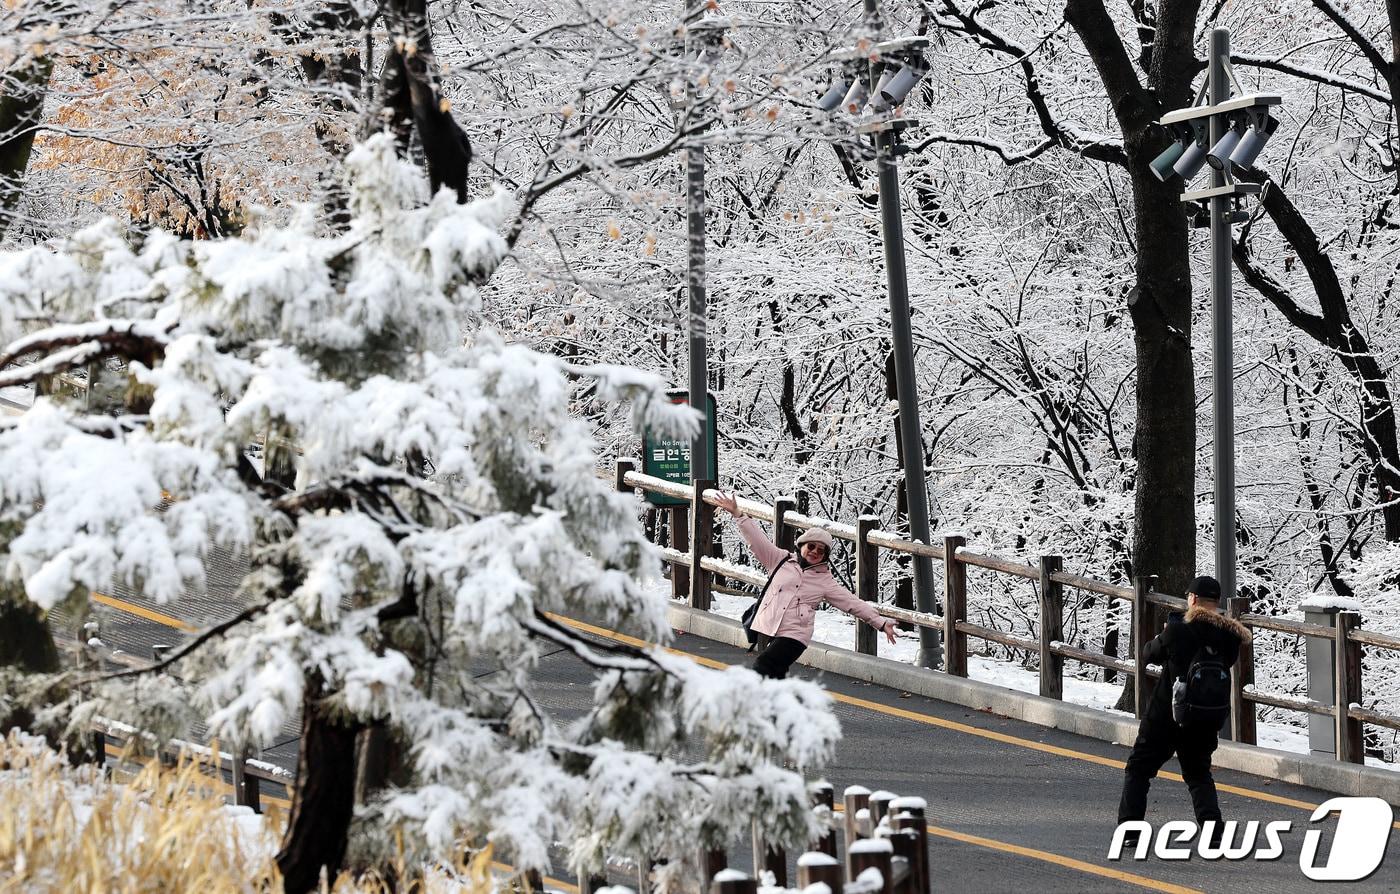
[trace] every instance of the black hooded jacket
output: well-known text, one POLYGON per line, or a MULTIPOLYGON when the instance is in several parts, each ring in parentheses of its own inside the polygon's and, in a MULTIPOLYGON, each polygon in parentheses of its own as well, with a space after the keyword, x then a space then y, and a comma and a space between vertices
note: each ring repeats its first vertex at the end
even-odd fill
POLYGON ((1162 633, 1149 642, 1143 650, 1146 662, 1163 666, 1163 674, 1157 681, 1148 705, 1146 719, 1156 722, 1172 723, 1172 685, 1175 680, 1185 677, 1201 645, 1213 646, 1225 667, 1232 667, 1238 658, 1240 646, 1251 641, 1250 631, 1237 621, 1213 609, 1197 606, 1187 611, 1183 623, 1168 623, 1162 633))

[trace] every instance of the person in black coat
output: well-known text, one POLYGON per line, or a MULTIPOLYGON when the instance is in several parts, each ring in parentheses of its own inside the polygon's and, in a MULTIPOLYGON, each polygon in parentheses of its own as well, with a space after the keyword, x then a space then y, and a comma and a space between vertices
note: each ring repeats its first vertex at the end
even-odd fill
POLYGON ((1212 657, 1228 669, 1237 661, 1241 645, 1252 639, 1248 628, 1219 612, 1220 585, 1212 576, 1196 577, 1187 596, 1189 609, 1180 620, 1170 619, 1163 631, 1144 647, 1145 661, 1162 666, 1163 671, 1152 694, 1125 769, 1125 779, 1118 812, 1118 822, 1144 819, 1151 781, 1175 752, 1190 794, 1197 822, 1215 821, 1215 837, 1223 831, 1217 793, 1211 773, 1211 756, 1218 745, 1219 724, 1178 724, 1173 718, 1172 691, 1174 682, 1185 678, 1199 650, 1207 647, 1213 650, 1212 657))

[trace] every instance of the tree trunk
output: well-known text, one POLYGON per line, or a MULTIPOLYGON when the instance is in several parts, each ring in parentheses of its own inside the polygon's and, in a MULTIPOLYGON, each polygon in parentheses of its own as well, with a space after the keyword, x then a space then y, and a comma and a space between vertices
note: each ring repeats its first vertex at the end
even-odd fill
POLYGON ((323 866, 329 880, 333 881, 343 862, 354 805, 356 774, 356 739, 360 726, 340 717, 331 716, 317 685, 315 694, 308 694, 303 704, 303 725, 298 762, 297 783, 288 828, 276 860, 283 877, 285 894, 303 894, 317 889, 323 866))
POLYGON ((1192 51, 1198 4, 1189 0, 1169 0, 1161 4, 1147 85, 1143 85, 1101 0, 1067 0, 1065 17, 1084 43, 1105 86, 1123 136, 1134 200, 1136 251, 1136 283, 1128 299, 1137 359, 1135 454, 1137 462, 1132 560, 1135 573, 1157 575, 1167 592, 1183 592, 1195 573, 1195 374, 1191 352, 1192 300, 1186 217, 1180 205, 1180 183, 1162 183, 1150 172, 1149 162, 1168 142, 1156 119, 1167 109, 1191 103, 1191 76, 1201 68, 1192 51))
POLYGON ((8 89, 0 97, 0 238, 4 235, 22 197, 24 180, 36 132, 41 120, 52 67, 49 58, 35 58, 26 56, 14 67, 4 73, 3 82, 8 89))
POLYGON ((432 188, 436 191, 445 186, 454 190, 460 203, 468 200, 468 171, 472 156, 470 141, 450 113, 450 106, 440 92, 431 42, 431 29, 426 0, 393 0, 386 8, 392 38, 402 38, 391 50, 385 64, 382 84, 381 101, 390 114, 390 127, 397 137, 401 152, 407 153, 414 132, 423 151, 432 188), (412 45, 412 51, 401 48, 412 45))
POLYGON ((18 600, 0 597, 0 666, 11 667, 30 673, 52 673, 60 669, 60 658, 53 639, 37 608, 22 598, 18 600))

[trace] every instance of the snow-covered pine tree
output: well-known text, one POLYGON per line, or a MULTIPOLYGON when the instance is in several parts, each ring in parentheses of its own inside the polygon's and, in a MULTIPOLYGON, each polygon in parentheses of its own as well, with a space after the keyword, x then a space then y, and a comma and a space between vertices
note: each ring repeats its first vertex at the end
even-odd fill
POLYGON ((134 248, 111 221, 87 229, 58 246, 0 254, 0 387, 40 382, 68 369, 92 370, 88 406, 45 397, 0 428, 0 555, 10 594, 42 610, 85 607, 91 591, 119 580, 160 601, 202 588, 211 543, 249 556, 240 606, 153 668, 85 680, 55 705, 35 694, 55 692, 50 676, 7 677, 9 707, 30 700, 46 720, 79 728, 100 713, 167 735, 202 717, 223 744, 263 746, 299 714, 303 725, 297 792, 280 862, 289 892, 312 888, 322 868, 373 859, 398 828, 436 854, 488 845, 518 866, 546 868, 551 844, 564 843, 576 871, 598 868, 605 852, 667 863, 678 879, 700 843, 722 839, 757 816, 774 840, 795 845, 813 833, 800 771, 826 760, 840 731, 821 690, 803 682, 765 683, 747 670, 712 671, 660 650, 585 638, 559 616, 585 617, 658 643, 667 637, 664 597, 639 585, 659 567, 630 501, 597 476, 591 431, 568 411, 577 386, 633 404, 637 424, 684 427, 657 378, 618 366, 576 366, 506 341, 479 323, 477 289, 505 255, 498 229, 511 209, 504 195, 463 204, 446 188, 430 198, 423 172, 397 159, 391 139, 377 135, 347 158, 352 223, 344 234, 317 235, 309 212, 287 227, 255 219, 240 237, 190 243, 153 231, 134 248), (584 718, 564 726, 534 701, 531 674, 543 652, 567 648, 595 672, 594 704, 584 718), (297 447, 298 486, 289 490, 264 477, 251 447, 269 434, 297 447), (356 746, 374 740, 387 758, 356 780, 356 746))

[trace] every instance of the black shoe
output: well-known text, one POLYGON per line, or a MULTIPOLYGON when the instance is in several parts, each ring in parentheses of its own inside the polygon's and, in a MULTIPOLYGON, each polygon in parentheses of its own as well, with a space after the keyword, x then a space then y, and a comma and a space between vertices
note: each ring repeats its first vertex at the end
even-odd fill
POLYGON ((1217 819, 1212 821, 1207 821, 1213 823, 1209 839, 1209 846, 1213 849, 1218 850, 1221 846, 1223 840, 1225 828, 1223 820, 1217 819))
POLYGON ((1130 830, 1124 834, 1123 843, 1120 853, 1120 858, 1131 858, 1136 854, 1140 841, 1140 833, 1136 830, 1130 830))

